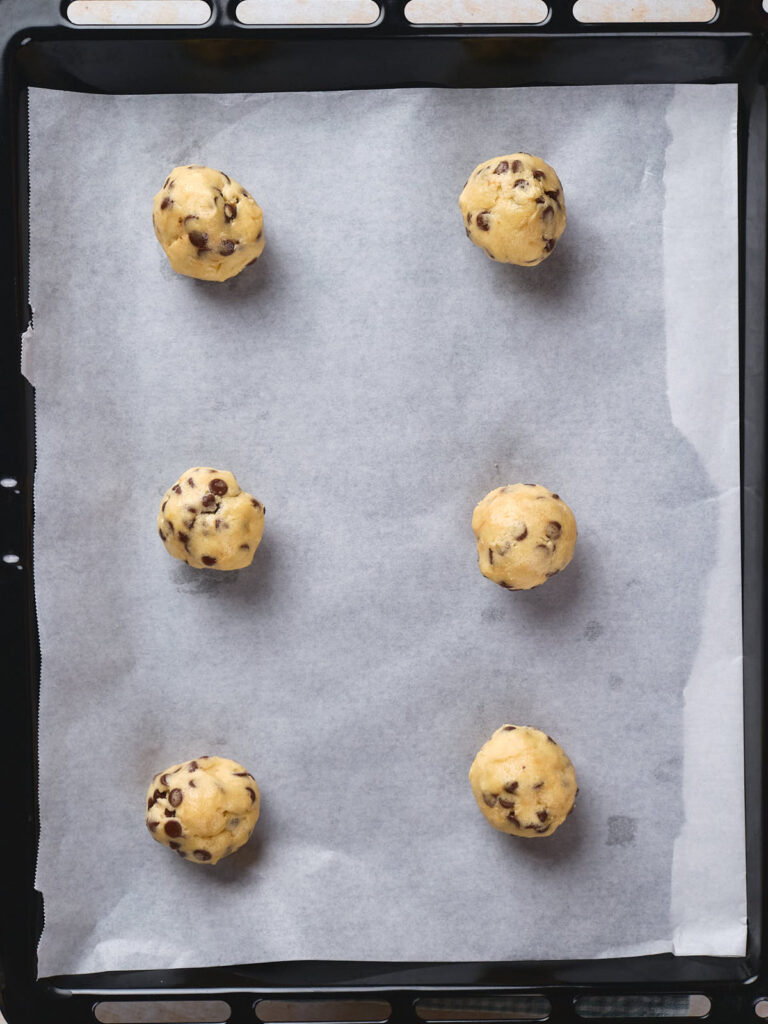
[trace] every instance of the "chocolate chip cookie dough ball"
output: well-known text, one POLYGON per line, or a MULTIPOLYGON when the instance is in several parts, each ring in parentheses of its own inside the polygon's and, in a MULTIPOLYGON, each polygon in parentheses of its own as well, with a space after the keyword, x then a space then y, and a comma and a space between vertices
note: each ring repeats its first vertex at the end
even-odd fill
POLYGON ((561 747, 550 737, 536 728, 506 724, 496 731, 478 752, 470 769, 469 777, 473 795, 486 820, 498 831, 526 838, 540 837, 552 834, 572 811, 578 790, 573 765, 561 747))
POLYGON ((525 153, 517 153, 483 162, 473 171, 462 192, 459 201, 468 237, 494 260, 525 266, 533 266, 543 261, 552 251, 566 226, 566 211, 562 186, 553 168, 539 158, 525 153))
POLYGON ((251 195, 238 183, 222 172, 204 166, 190 165, 173 169, 154 199, 153 222, 155 233, 175 271, 186 276, 213 281, 224 281, 236 275, 259 257, 265 246, 262 210, 251 195))
POLYGON ((211 468, 196 467, 186 471, 164 495, 157 521, 160 538, 170 554, 195 568, 211 568, 219 570, 233 570, 243 568, 250 564, 263 535, 265 508, 255 497, 241 490, 232 473, 211 468))
POLYGON ((235 761, 217 756, 205 756, 176 765, 155 776, 148 790, 146 824, 154 839, 173 850, 182 858, 201 863, 212 864, 233 853, 247 842, 259 817, 260 807, 260 793, 253 776, 235 761))
POLYGON ((534 484, 515 484, 497 488, 485 496, 474 509, 472 525, 477 545, 479 568, 484 576, 508 590, 526 590, 540 585, 566 567, 572 559, 577 535, 577 527, 572 511, 560 497, 543 486, 534 484))

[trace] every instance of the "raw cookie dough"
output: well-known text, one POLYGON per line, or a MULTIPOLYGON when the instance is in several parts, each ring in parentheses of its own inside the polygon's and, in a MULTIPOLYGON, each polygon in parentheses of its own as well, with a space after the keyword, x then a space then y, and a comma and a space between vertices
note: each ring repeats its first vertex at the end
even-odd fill
POLYGON ((525 266, 533 266, 543 261, 552 252, 566 225, 566 210, 562 186, 553 168, 539 158, 526 153, 517 153, 485 161, 472 172, 460 196, 459 203, 465 224, 466 233, 472 242, 497 261, 525 266))
POLYGON ((497 488, 485 496, 474 509, 472 525, 477 544, 479 567, 484 576, 508 590, 526 590, 540 585, 567 566, 572 559, 577 535, 576 519, 570 509, 560 497, 543 486, 534 484, 515 484, 497 488))
POLYGON ((233 853, 247 842, 259 817, 260 807, 260 792, 253 776, 235 761, 217 756, 205 756, 176 765, 155 776, 147 792, 146 824, 154 839, 176 851, 180 857, 206 864, 215 864, 221 859, 233 853))
POLYGON ((211 468, 196 467, 186 471, 164 495, 157 521, 159 535, 169 553, 193 567, 226 570, 240 569, 250 564, 263 535, 265 509, 261 502, 248 493, 241 491, 232 473, 211 468))
POLYGON ((551 835, 572 811, 578 790, 573 765, 561 747, 550 737, 536 728, 506 724, 497 730, 476 755, 469 774, 472 791, 479 807, 486 819, 495 829, 513 835, 529 838, 551 835))
POLYGON ((155 197, 153 207, 153 222, 155 233, 175 272, 203 280, 224 281, 236 275, 259 257, 265 246, 262 210, 247 190, 223 172, 199 165, 190 165, 174 168, 155 197))

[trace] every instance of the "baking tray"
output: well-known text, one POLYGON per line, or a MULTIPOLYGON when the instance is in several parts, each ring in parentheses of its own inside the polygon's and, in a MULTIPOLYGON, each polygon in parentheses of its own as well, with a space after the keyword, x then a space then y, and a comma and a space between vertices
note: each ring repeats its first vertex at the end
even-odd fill
POLYGON ((222 1000, 231 1022, 256 1021, 254 1006, 264 999, 291 1001, 295 1015, 302 1000, 332 1000, 333 1009, 316 1019, 364 1019, 348 1001, 383 1000, 388 1021, 540 1019, 572 1023, 592 1015, 610 1021, 692 1017, 691 993, 710 999, 706 1020, 736 1024, 760 1019, 768 1008, 768 958, 762 946, 768 907, 765 884, 768 811, 764 665, 765 503, 766 191, 768 187, 768 15, 757 0, 721 0, 716 17, 706 25, 615 25, 605 32, 575 21, 570 3, 553 0, 547 22, 537 26, 414 26, 405 19, 404 0, 380 0, 381 17, 371 26, 248 28, 235 19, 236 2, 212 1, 212 17, 204 27, 85 27, 72 25, 60 0, 0 0, 2 87, 0 117, 0 303, 2 331, 0 382, 0 595, 4 685, 0 732, 2 834, 0 838, 0 952, 4 974, 4 1009, 9 1022, 92 1021, 99 1001, 222 1000), (40 666, 33 579, 34 391, 20 373, 20 337, 29 324, 28 245, 27 87, 31 86, 102 93, 244 92, 390 88, 420 86, 497 88, 514 86, 727 82, 738 83, 741 476, 748 945, 745 958, 651 956, 609 960, 470 963, 291 962, 188 970, 125 972, 37 979, 36 950, 44 919, 42 896, 34 888, 38 835, 36 725, 40 666))

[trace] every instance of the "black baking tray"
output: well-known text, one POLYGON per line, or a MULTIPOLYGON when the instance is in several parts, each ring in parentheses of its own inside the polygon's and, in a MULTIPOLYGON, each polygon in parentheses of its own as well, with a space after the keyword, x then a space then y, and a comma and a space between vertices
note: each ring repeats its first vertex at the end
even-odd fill
MULTIPOLYGON (((708 24, 617 25, 605 30, 576 22, 570 3, 552 0, 548 20, 539 26, 413 26, 404 15, 405 0, 380 0, 380 19, 371 26, 247 27, 236 22, 236 1, 212 0, 212 18, 202 27, 80 27, 66 20, 67 3, 56 0, 0 0, 1 107, 0 112, 0 499, 0 644, 4 682, 0 720, 0 953, 3 971, 3 1007, 9 1023, 93 1021, 96 1003, 160 999, 223 1000, 234 1023, 255 1021, 254 1006, 259 1000, 386 1000, 393 1021, 417 1021, 418 1000, 441 998, 451 1019, 482 1019, 494 996, 545 996, 551 1022, 576 1022, 591 1000, 617 996, 601 1020, 637 1020, 639 1012, 687 1015, 688 995, 699 992, 710 999, 709 1022, 756 1022, 768 1006, 768 957, 766 953, 768 809, 764 632, 765 612, 766 194, 768 187, 768 16, 758 0, 720 0, 716 17, 708 24), (188 970, 125 972, 38 979, 35 954, 44 919, 43 895, 34 888, 38 837, 36 722, 40 663, 33 578, 34 391, 20 373, 20 337, 28 325, 28 194, 27 86, 105 93, 243 92, 412 87, 497 87, 634 83, 725 83, 738 83, 741 471, 748 949, 745 958, 651 956, 609 960, 452 963, 291 962, 188 970)), ((50 239, 66 259, 66 239, 50 239)), ((713 828, 717 828, 717 795, 713 793, 713 828)), ((402 908, 402 928, 408 929, 408 908, 402 908)))

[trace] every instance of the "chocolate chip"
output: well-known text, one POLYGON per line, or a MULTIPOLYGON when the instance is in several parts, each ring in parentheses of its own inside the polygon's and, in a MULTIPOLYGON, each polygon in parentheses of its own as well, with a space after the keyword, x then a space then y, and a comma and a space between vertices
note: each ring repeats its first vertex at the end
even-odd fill
POLYGON ((217 561, 216 557, 207 555, 202 555, 201 560, 205 566, 213 566, 217 561))
POLYGON ((160 539, 164 542, 166 538, 165 534, 163 533, 162 529, 159 529, 159 533, 160 539))
POLYGON ((260 507, 260 504, 257 499, 251 498, 251 503, 253 507, 258 508, 260 507))
POLYGON ((257 256, 246 264, 246 266, 250 266, 254 264, 258 260, 258 256, 257 256))
POLYGON ((180 484, 176 484, 172 486, 172 490, 178 495, 182 494, 180 484))
POLYGON ((241 195, 248 197, 248 193, 246 190, 241 188, 241 195))
POLYGON ((547 740, 552 743, 555 744, 556 742, 551 736, 547 735, 547 740))
POLYGON ((213 494, 207 493, 202 497, 201 501, 204 508, 210 508, 216 504, 215 497, 213 494))
POLYGON ((503 807, 507 809, 514 809, 515 805, 515 802, 499 796, 499 804, 503 807))
POLYGON ((542 788, 544 785, 544 781, 540 781, 532 786, 532 788, 536 790, 542 788))
POLYGON ((488 793, 483 793, 483 799, 485 803, 488 807, 494 807, 497 801, 497 797, 495 795, 488 793))
POLYGON ((219 249, 219 254, 225 257, 230 255, 234 252, 235 248, 235 244, 232 240, 226 239, 221 242, 219 249))
POLYGON ((528 536, 527 526, 523 525, 522 533, 520 533, 515 536, 515 540, 520 541, 524 540, 528 536))
POLYGON ((551 521, 547 523, 546 530, 546 534, 549 539, 555 540, 561 535, 562 527, 560 523, 556 521, 551 521))
POLYGON ((514 188, 522 188, 526 190, 529 188, 529 184, 527 180, 522 178, 516 180, 513 185, 514 188))
POLYGON ((166 834, 171 837, 178 838, 182 833, 182 826, 177 820, 173 820, 166 822, 164 829, 166 834))
POLYGON ((185 527, 190 530, 193 528, 194 524, 194 519, 183 522, 185 526, 185 527))
POLYGON ((513 725, 505 725, 502 731, 511 731, 516 729, 517 727, 513 725))
POLYGON ((548 553, 549 553, 549 549, 547 545, 543 544, 537 544, 535 549, 537 550, 541 549, 548 553))
POLYGON ((199 765, 197 759, 190 762, 188 768, 188 772, 191 773, 199 769, 199 765))
POLYGON ((556 239, 543 239, 545 243, 544 248, 544 252, 551 252, 555 247, 556 243, 556 239))
POLYGON ((244 771, 238 771, 231 773, 235 776, 240 777, 244 777, 253 778, 250 772, 244 771))
POLYGON ((548 205, 543 212, 542 216, 545 221, 553 220, 554 216, 554 209, 548 205))
POLYGON ((545 578, 550 578, 559 573, 561 571, 558 569, 550 571, 546 572, 545 573, 545 578))
POLYGON ((229 223, 236 218, 237 214, 237 210, 236 206, 230 203, 225 203, 224 208, 224 212, 225 218, 229 223))
POLYGON ((231 180, 229 176, 225 173, 223 172, 219 172, 225 179, 228 184, 231 184, 231 180))
POLYGON ((519 785, 519 781, 514 780, 505 784, 504 788, 506 792, 511 794, 517 792, 519 785))
POLYGON ((181 844, 177 842, 172 841, 168 844, 170 849, 174 850, 178 850, 180 848, 181 844))
POLYGON ((554 200, 560 207, 559 194, 559 190, 545 190, 545 196, 546 196, 554 200))
POLYGON ((211 860, 212 856, 207 850, 201 849, 197 849, 193 851, 193 855, 196 860, 203 862, 211 860))
POLYGON ((178 807, 181 803, 183 799, 183 794, 180 788, 175 788, 170 791, 168 798, 170 804, 174 807, 178 807))
POLYGON ((561 500, 559 494, 555 493, 552 493, 552 498, 557 500, 561 500))
POLYGON ((263 229, 260 229, 256 237, 256 241, 259 241, 262 237, 263 233, 263 229))
POLYGON ((156 802, 155 798, 153 797, 149 797, 147 803, 147 809, 148 811, 153 807, 156 802))
POLYGON ((221 189, 217 187, 214 187, 214 192, 218 193, 223 199, 223 193, 221 189))
POLYGON ((190 487, 194 487, 195 486, 195 482, 193 478, 189 477, 188 479, 187 477, 187 482, 190 487))
POLYGON ((493 552, 491 548, 490 549, 489 547, 488 552, 489 561, 492 566, 493 563, 493 552))
POLYGON ((532 826, 535 832, 541 834, 548 833, 550 826, 548 823, 547 825, 538 827, 532 826))
POLYGON ((531 487, 535 487, 537 486, 536 484, 528 483, 523 485, 526 486, 531 487))
POLYGON ((534 179, 539 180, 544 180, 545 176, 544 172, 537 169, 532 172, 534 179))
POLYGON ((168 782, 167 773, 163 773, 160 777, 160 783, 164 786, 168 787, 168 782))
POLYGON ((579 794, 579 791, 580 793, 579 787, 577 787, 574 796, 574 801, 579 794))
POLYGON ((161 512, 164 512, 167 504, 167 499, 163 501, 161 508, 161 512))
POLYGON ((194 246, 199 250, 205 251, 207 249, 208 235, 206 232, 202 232, 198 230, 193 230, 188 232, 188 236, 191 243, 194 246))
POLYGON ((542 810, 537 812, 537 817, 540 822, 545 822, 548 818, 548 810, 542 810))
POLYGON ((466 218, 468 226, 469 225, 471 225, 472 221, 472 211, 468 212, 466 218))
POLYGON ((477 227, 481 230, 486 231, 490 231, 490 222, 489 211, 482 211, 476 215, 476 221, 477 227))
POLYGON ((513 173, 519 173, 523 168, 523 162, 519 160, 514 160, 511 165, 511 169, 513 173))
POLYGON ((150 832, 155 832, 159 825, 159 822, 153 821, 147 821, 147 826, 150 832))
POLYGON ((169 197, 164 197, 160 205, 160 209, 163 210, 173 205, 173 200, 169 197))
POLYGON ((189 786, 192 788, 196 788, 196 784, 194 780, 190 780, 189 782, 189 786))
POLYGON ((155 789, 152 799, 156 802, 163 797, 164 794, 158 789, 155 789))
POLYGON ((471 233, 468 228, 465 227, 465 233, 468 238, 471 238, 471 233))
POLYGON ((167 177, 164 183, 163 188, 167 188, 169 184, 170 179, 170 175, 169 177, 167 177))
MULTIPOLYGON (((504 173, 508 172, 510 168, 509 161, 503 160, 498 163, 493 173, 498 175, 504 173)), ((518 163, 520 161, 515 161, 518 163)))
POLYGON ((226 482, 220 478, 213 478, 209 484, 209 489, 214 495, 222 496, 226 494, 228 490, 228 486, 226 482))
POLYGON ((182 531, 178 531, 178 537, 179 541, 185 545, 189 542, 189 538, 187 534, 182 531))
POLYGON ((176 814, 175 810, 169 809, 165 809, 164 812, 165 816, 169 818, 172 818, 176 816, 176 814))
POLYGON ((188 215, 184 218, 183 222, 186 227, 187 222, 193 220, 198 220, 200 216, 196 215, 188 215))
POLYGON ((246 790, 249 794, 251 798, 251 803, 255 803, 256 799, 256 795, 255 790, 249 787, 246 787, 246 790))
POLYGON ((240 549, 243 550, 249 550, 249 545, 246 543, 240 545, 240 549))
POLYGON ((179 856, 183 858, 186 858, 187 854, 182 850, 180 849, 176 851, 179 856))
POLYGON ((545 203, 545 199, 542 197, 536 197, 535 201, 537 204, 541 204, 545 203))
POLYGON ((518 827, 520 827, 520 823, 518 819, 511 811, 507 816, 510 821, 518 827))

